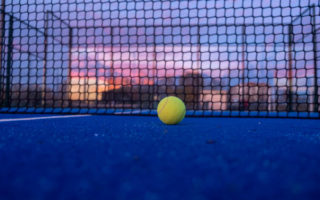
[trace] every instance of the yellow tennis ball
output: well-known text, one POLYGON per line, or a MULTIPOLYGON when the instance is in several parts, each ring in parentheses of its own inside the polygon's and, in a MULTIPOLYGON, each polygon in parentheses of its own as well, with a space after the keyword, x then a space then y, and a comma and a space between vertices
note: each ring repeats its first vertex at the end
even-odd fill
POLYGON ((186 108, 184 103, 183 102, 183 101, 178 98, 173 96, 169 96, 161 100, 159 104, 158 103, 157 112, 158 116, 161 121, 166 124, 171 125, 177 124, 183 120, 185 116, 186 112, 186 108))

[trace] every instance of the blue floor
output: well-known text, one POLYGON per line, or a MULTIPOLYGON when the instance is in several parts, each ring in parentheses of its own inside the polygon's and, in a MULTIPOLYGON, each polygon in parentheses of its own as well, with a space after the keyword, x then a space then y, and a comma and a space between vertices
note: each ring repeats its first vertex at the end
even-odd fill
MULTIPOLYGON (((0 199, 141 199, 151 200, 164 199, 289 199, 320 199, 320 120, 233 118, 187 118, 178 126, 165 126, 155 117, 121 116, 90 116, 78 118, 36 120, 32 121, 0 122, 0 199)), ((1 114, 0 119, 31 117, 40 117, 45 115, 23 115, 1 114)))

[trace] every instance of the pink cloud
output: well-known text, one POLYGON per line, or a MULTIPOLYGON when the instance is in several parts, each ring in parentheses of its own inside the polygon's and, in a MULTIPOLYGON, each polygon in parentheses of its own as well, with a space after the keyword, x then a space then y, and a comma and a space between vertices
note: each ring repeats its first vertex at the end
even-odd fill
MULTIPOLYGON (((313 77, 314 75, 314 70, 309 67, 305 68, 307 69, 293 69, 292 72, 292 77, 296 78, 313 77)), ((289 77, 289 71, 287 69, 283 69, 281 70, 276 70, 275 73, 275 77, 278 78, 284 78, 289 77)))

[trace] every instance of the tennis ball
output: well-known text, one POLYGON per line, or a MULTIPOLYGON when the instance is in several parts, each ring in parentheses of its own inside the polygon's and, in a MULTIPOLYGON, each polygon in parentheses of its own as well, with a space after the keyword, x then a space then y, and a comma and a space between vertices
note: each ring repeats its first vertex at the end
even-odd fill
POLYGON ((183 102, 183 101, 178 98, 173 96, 168 96, 170 97, 163 98, 158 105, 157 109, 157 113, 160 120, 164 123, 170 125, 178 124, 180 122, 184 119, 186 112, 186 108, 184 103, 183 102))

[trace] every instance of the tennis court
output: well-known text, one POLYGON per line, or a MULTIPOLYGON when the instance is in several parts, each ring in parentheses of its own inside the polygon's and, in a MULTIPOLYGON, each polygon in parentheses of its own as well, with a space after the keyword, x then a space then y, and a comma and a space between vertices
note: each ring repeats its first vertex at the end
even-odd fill
MULTIPOLYGON (((75 0, 63 1, 41 0, 1 0, 0 14, 0 199, 144 199, 148 200, 173 199, 298 199, 320 199, 320 100, 319 95, 320 5, 318 0, 274 1, 255 0, 143 1, 75 0), (160 101, 170 96, 178 97, 185 104, 178 109, 186 116, 178 125, 166 125, 158 119, 160 101)), ((176 107, 162 107, 161 112, 166 109, 162 117, 174 117, 176 107)))
POLYGON ((156 117, 144 116, 78 116, 67 118, 30 119, 41 117, 53 117, 40 115, 0 115, 0 127, 1 131, 0 142, 0 182, 2 199, 178 199, 315 199, 319 197, 320 176, 319 172, 320 158, 319 154, 320 136, 319 120, 236 118, 186 118, 179 126, 164 126, 156 117), (31 120, 24 121, 2 121, 11 118, 18 120, 27 118, 31 120))

